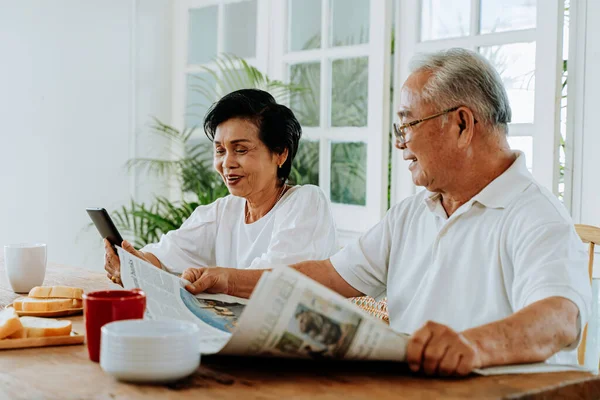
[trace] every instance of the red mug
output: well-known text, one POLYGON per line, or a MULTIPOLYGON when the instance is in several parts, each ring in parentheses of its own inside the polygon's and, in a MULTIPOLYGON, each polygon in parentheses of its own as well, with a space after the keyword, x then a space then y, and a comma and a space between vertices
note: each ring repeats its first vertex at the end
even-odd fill
POLYGON ((144 315, 146 304, 146 294, 140 289, 134 289, 132 290, 111 290, 91 292, 83 295, 83 304, 85 321, 86 337, 87 346, 90 359, 95 362, 99 362, 100 351, 101 331, 102 326, 113 321, 131 319, 142 319, 144 315))

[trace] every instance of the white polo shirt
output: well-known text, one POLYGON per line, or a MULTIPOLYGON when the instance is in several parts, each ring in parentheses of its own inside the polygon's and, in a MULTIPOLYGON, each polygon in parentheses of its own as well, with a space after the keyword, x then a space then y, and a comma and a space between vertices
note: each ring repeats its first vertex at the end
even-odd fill
MULTIPOLYGON (((393 330, 412 334, 430 320, 447 325, 459 331, 502 319, 539 300, 554 296, 566 297, 578 306, 580 331, 586 322, 591 302, 591 291, 586 262, 586 251, 575 230, 570 216, 556 197, 536 182, 526 167, 525 156, 519 152, 517 159, 508 169, 448 218, 439 194, 423 191, 392 207, 382 221, 357 240, 330 258, 338 272, 348 283, 361 292, 377 298, 387 296, 390 321, 393 330)), ((577 363, 575 351, 563 351, 552 357, 550 362, 577 363)), ((564 350, 571 350, 577 346, 577 342, 564 350)))

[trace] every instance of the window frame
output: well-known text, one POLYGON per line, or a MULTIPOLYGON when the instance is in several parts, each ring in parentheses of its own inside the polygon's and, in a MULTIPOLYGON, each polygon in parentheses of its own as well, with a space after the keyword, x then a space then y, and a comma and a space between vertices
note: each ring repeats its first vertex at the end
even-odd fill
MULTIPOLYGON (((191 73, 203 72, 202 67, 212 68, 217 67, 213 61, 200 64, 188 64, 189 28, 189 19, 188 14, 190 10, 214 6, 218 6, 217 43, 216 55, 223 53, 224 21, 224 7, 228 4, 243 2, 245 0, 176 0, 173 4, 173 22, 172 83, 172 125, 178 129, 185 129, 185 117, 187 109, 187 75, 191 73)), ((269 51, 269 0, 255 0, 257 4, 256 41, 256 50, 255 57, 244 59, 250 64, 262 71, 267 71, 269 51)), ((203 132, 195 132, 193 136, 204 136, 203 132)))
MULTIPOLYGON (((224 23, 224 6, 233 3, 238 3, 245 0, 175 0, 172 5, 172 56, 171 79, 172 83, 171 94, 171 125, 182 132, 186 127, 187 101, 187 75, 196 72, 202 72, 202 67, 213 69, 217 65, 212 61, 201 64, 188 65, 189 31, 189 10, 214 6, 218 6, 217 42, 216 55, 221 54, 223 49, 224 23)), ((268 68, 269 44, 269 23, 270 9, 269 0, 257 0, 257 13, 256 50, 255 57, 244 59, 250 64, 263 71, 268 68)), ((181 189, 178 179, 170 179, 168 191, 168 198, 175 199, 181 197, 181 189)), ((185 149, 176 147, 174 143, 170 143, 168 153, 173 160, 184 155, 185 149)), ((208 140, 205 135, 202 127, 198 126, 191 135, 192 139, 208 140)))
POLYGON ((272 41, 271 45, 269 74, 272 78, 288 81, 289 66, 298 63, 318 62, 321 68, 320 85, 320 123, 318 127, 303 127, 303 139, 319 140, 319 185, 330 199, 330 168, 331 154, 330 143, 335 142, 362 142, 367 143, 366 206, 332 203, 331 207, 337 227, 343 237, 354 237, 370 228, 380 220, 387 209, 388 155, 389 144, 388 135, 390 127, 390 97, 389 93, 391 68, 391 19, 392 0, 370 0, 369 43, 351 46, 329 47, 330 17, 330 0, 321 0, 321 47, 316 49, 288 52, 288 35, 289 29, 288 12, 289 0, 274 0, 272 4, 272 41), (329 127, 331 80, 330 75, 332 61, 368 56, 368 102, 367 125, 363 127, 329 127))

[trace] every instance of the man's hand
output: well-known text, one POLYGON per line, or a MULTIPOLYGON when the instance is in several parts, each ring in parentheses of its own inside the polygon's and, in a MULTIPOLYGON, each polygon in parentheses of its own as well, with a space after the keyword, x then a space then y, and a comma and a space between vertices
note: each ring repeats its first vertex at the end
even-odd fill
POLYGON ((471 343, 461 334, 444 325, 429 321, 411 336, 407 348, 407 361, 411 369, 416 372, 421 369, 425 373, 429 375, 438 374, 445 376, 456 375, 464 376, 469 374, 473 369, 481 367, 481 363, 479 351, 475 345, 471 343))
POLYGON ((232 269, 219 267, 212 267, 208 268, 189 268, 184 271, 181 277, 192 283, 185 287, 191 294, 198 294, 203 292, 216 294, 214 293, 233 294, 233 289, 230 284, 232 283, 231 274, 232 269))

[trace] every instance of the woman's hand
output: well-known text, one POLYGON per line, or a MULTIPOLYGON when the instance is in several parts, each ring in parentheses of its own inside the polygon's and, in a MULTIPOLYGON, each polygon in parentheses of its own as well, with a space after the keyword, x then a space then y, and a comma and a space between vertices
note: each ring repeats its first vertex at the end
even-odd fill
POLYGON ((184 271, 181 277, 192 283, 185 287, 191 294, 198 294, 203 292, 215 294, 218 293, 227 294, 231 294, 233 291, 232 285, 233 281, 231 274, 232 269, 228 268, 217 267, 205 268, 189 268, 184 271))
MULTIPOLYGON (((104 239, 105 253, 105 262, 104 267, 107 272, 107 277, 113 282, 119 285, 123 286, 120 273, 120 261, 118 256, 107 239, 104 239)), ((150 262, 145 256, 143 252, 137 250, 127 241, 123 241, 121 245, 123 249, 131 254, 144 260, 150 262)))

